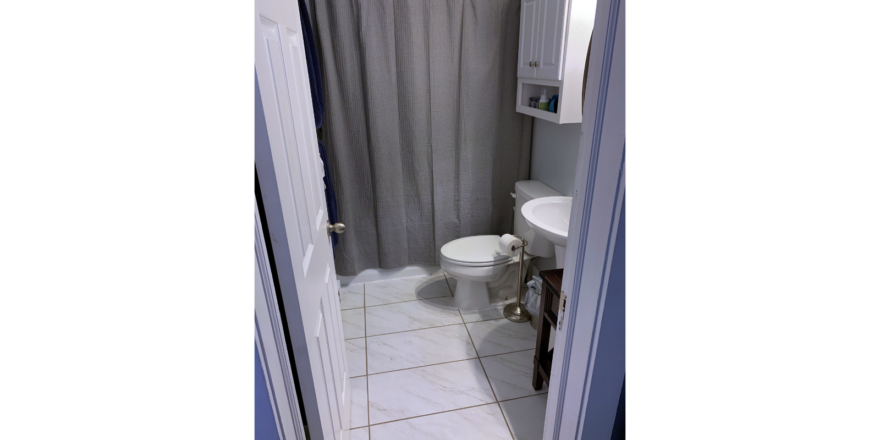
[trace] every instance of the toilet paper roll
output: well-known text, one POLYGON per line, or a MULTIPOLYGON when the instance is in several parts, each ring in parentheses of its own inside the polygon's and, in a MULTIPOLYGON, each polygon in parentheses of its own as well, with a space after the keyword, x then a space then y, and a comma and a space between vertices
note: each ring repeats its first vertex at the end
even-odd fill
POLYGON ((499 243, 501 250, 510 256, 514 256, 519 253, 519 249, 514 250, 514 246, 522 246, 522 241, 518 238, 510 234, 506 234, 501 237, 499 243))

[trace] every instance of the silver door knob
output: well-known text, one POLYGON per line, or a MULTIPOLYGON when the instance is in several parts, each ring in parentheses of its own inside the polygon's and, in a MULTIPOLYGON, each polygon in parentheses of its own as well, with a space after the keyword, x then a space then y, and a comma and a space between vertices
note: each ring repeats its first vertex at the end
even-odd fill
POLYGON ((331 224, 328 220, 327 225, 327 231, 328 235, 329 235, 334 232, 338 234, 342 234, 345 230, 345 226, 344 224, 340 222, 339 223, 331 224))
POLYGON ((539 62, 537 61, 534 62, 534 67, 539 67, 539 62))
POLYGON ((529 65, 530 67, 534 67, 534 61, 530 61, 529 65))

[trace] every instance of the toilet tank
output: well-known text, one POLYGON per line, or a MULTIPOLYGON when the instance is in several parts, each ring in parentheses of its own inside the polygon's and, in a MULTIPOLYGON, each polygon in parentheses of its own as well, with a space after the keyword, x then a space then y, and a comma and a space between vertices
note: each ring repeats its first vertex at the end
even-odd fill
POLYGON ((514 234, 518 235, 526 239, 529 243, 526 249, 527 253, 540 257, 550 257, 555 256, 555 248, 552 242, 537 235, 529 226, 525 221, 522 214, 522 208, 523 204, 536 198, 556 196, 563 195, 539 181, 535 180, 516 181, 515 188, 515 205, 514 234))

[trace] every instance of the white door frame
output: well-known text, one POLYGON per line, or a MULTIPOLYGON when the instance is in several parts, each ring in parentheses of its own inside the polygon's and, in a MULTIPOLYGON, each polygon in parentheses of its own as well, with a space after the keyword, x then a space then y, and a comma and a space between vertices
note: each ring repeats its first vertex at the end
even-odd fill
POLYGON ((564 313, 560 313, 550 383, 543 438, 549 440, 592 438, 609 438, 615 420, 592 418, 589 426, 585 426, 588 405, 608 405, 590 393, 591 382, 598 363, 604 362, 597 355, 603 313, 625 189, 625 0, 598 0, 583 114, 582 131, 566 258, 569 264, 563 278, 562 289, 568 296, 564 313))

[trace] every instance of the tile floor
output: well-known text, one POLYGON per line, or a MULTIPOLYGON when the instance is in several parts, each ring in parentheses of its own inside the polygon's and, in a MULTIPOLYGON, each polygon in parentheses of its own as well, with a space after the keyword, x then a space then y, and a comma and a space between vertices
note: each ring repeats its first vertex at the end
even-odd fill
POLYGON ((547 386, 538 393, 531 388, 531 381, 536 333, 527 323, 517 324, 504 319, 500 307, 477 312, 460 312, 453 303, 454 279, 447 279, 441 270, 437 274, 349 285, 341 289, 342 313, 352 388, 352 440, 448 439, 465 440, 474 439, 541 440, 547 397, 547 386))

